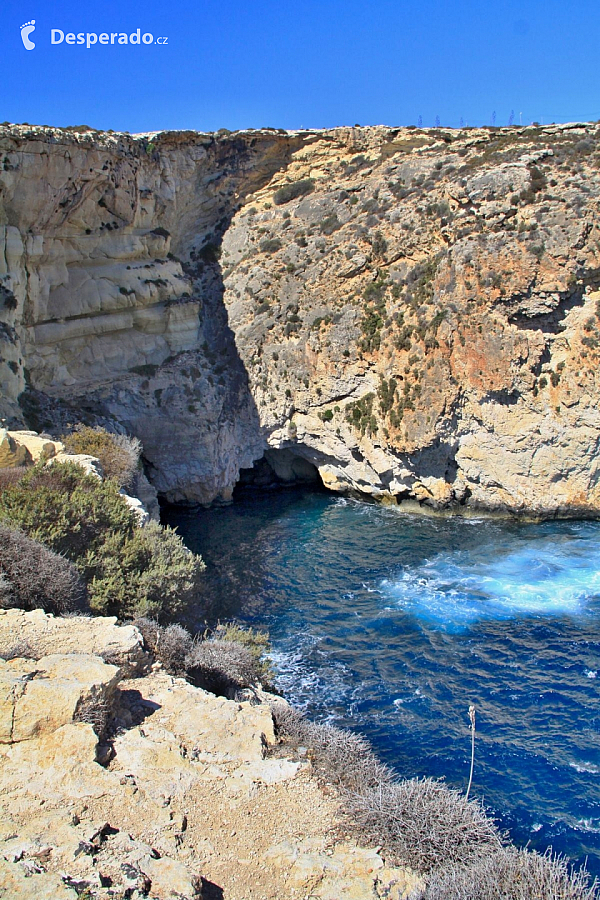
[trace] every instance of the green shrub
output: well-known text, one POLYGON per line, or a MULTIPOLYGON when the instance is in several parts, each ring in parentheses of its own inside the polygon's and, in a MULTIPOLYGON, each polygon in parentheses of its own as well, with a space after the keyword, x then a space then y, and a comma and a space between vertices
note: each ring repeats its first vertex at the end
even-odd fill
POLYGON ((321 234, 330 235, 341 228, 342 224, 339 220, 337 214, 334 213, 327 216, 321 221, 320 228, 321 234))
POLYGON ((381 411, 384 415, 389 412, 393 405, 397 388, 397 381, 392 377, 387 381, 380 375, 380 382, 377 393, 378 395, 381 411))
POLYGON ((41 609, 56 615, 86 608, 86 589, 80 574, 71 562, 19 531, 0 524, 0 608, 16 607, 26 610, 41 609))
POLYGON ((380 231, 376 231, 373 237, 371 242, 372 246, 373 255, 377 258, 383 257, 387 251, 388 245, 383 235, 380 231))
POLYGON ((86 576, 91 607, 94 612, 128 618, 139 616, 172 616, 194 597, 198 589, 198 577, 205 567, 200 558, 189 551, 174 530, 150 522, 145 526, 126 533, 112 532, 94 548, 89 550, 80 562, 86 576))
POLYGON ((137 520, 112 480, 101 481, 73 463, 56 463, 44 467, 39 465, 27 470, 19 480, 6 486, 0 493, 0 520, 23 531, 73 562, 87 583, 90 607, 95 612, 126 618, 138 615, 171 616, 195 595, 198 584, 197 580, 204 567, 201 558, 191 553, 174 531, 152 522, 143 528, 137 527, 137 520))
POLYGON ((76 563, 83 557, 90 547, 100 542, 111 532, 130 534, 136 526, 136 519, 120 494, 117 485, 111 481, 101 481, 93 475, 87 475, 81 467, 73 463, 55 463, 48 466, 38 465, 26 470, 20 479, 0 492, 0 520, 25 531, 29 536, 76 563))
POLYGON ((266 240, 261 241, 260 246, 261 252, 268 253, 270 254, 276 252, 281 249, 282 245, 281 241, 277 238, 264 239, 266 240))
POLYGON ((276 205, 282 205, 293 200, 312 192, 314 189, 314 181, 311 179, 304 179, 299 181, 283 186, 274 193, 273 200, 276 205))
POLYGON ((71 453, 91 455, 99 459, 105 476, 109 478, 114 478, 121 487, 130 486, 138 469, 141 448, 141 444, 138 439, 124 435, 113 434, 100 427, 92 427, 79 424, 71 433, 61 438, 66 450, 71 453))
POLYGON ((376 433, 378 429, 378 424, 373 412, 373 404, 375 397, 374 393, 369 393, 356 401, 347 404, 345 408, 345 413, 346 421, 363 435, 367 432, 371 435, 376 433))

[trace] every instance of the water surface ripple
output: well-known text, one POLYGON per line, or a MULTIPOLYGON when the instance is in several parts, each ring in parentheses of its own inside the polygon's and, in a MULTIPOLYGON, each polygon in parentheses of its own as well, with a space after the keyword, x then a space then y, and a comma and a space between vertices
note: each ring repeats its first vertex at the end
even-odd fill
MULTIPOLYGON (((589 869, 600 875, 600 629, 600 523, 580 522, 529 524, 502 520, 422 517, 318 493, 288 491, 265 495, 248 493, 230 507, 210 510, 167 509, 166 519, 207 562, 206 591, 216 616, 236 616, 271 633, 278 688, 313 717, 356 729, 368 736, 381 756, 406 776, 429 774, 445 778, 453 786, 465 788, 469 765, 468 705, 474 702, 478 716, 474 792, 491 808, 516 841, 541 849, 550 845, 580 861, 587 857, 589 869)), ((201 621, 198 612, 189 610, 190 623, 201 621)))

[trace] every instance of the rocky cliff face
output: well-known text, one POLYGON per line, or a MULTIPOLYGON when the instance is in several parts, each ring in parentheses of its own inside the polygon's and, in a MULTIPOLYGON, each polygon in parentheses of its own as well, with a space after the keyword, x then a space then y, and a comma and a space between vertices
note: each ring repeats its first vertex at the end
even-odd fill
POLYGON ((600 235, 596 222, 600 187, 600 146, 596 124, 466 131, 373 128, 294 133, 266 131, 211 135, 180 133, 136 136, 15 127, 0 129, 0 270, 3 414, 46 429, 83 416, 113 419, 142 439, 153 482, 168 499, 206 502, 229 497, 240 472, 262 456, 284 481, 318 472, 326 486, 394 502, 417 502, 435 507, 459 505, 554 515, 597 513, 600 508, 596 449, 600 435, 597 376, 600 342, 600 235))

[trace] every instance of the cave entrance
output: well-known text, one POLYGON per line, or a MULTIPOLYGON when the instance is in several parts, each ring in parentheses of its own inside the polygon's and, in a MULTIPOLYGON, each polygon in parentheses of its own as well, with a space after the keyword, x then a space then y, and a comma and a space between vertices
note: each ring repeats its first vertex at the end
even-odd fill
POLYGON ((324 489, 317 467, 311 462, 294 450, 283 447, 283 449, 267 449, 261 458, 256 460, 252 468, 241 469, 238 482, 234 491, 234 497, 236 492, 249 488, 260 490, 275 490, 287 487, 304 486, 316 489, 324 489))

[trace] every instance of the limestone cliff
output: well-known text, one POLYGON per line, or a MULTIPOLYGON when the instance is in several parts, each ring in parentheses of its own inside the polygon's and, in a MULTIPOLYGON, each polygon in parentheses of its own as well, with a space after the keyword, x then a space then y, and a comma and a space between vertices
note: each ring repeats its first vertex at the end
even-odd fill
POLYGON ((136 136, 15 126, 0 129, 0 266, 3 414, 46 429, 83 416, 112 419, 142 439, 153 483, 168 499, 206 502, 229 497, 241 471, 263 456, 284 480, 305 475, 314 465, 327 487, 399 502, 414 501, 440 507, 458 505, 555 515, 596 514, 600 508, 596 446, 600 435, 597 376, 600 341, 600 234, 596 222, 600 185, 599 126, 581 125, 483 130, 353 128, 320 132, 168 133, 136 136))

